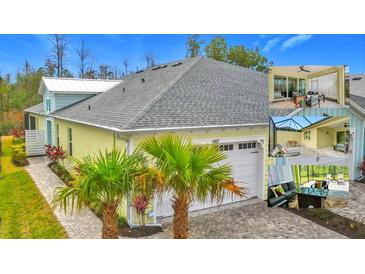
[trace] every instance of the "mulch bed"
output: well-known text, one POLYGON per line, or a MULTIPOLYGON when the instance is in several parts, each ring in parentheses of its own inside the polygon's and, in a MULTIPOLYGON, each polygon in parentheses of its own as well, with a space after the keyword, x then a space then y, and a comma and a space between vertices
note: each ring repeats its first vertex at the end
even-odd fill
POLYGON ((54 173, 68 186, 71 186, 72 177, 66 169, 60 166, 56 163, 50 163, 48 166, 52 171, 54 173))
POLYGON ((311 221, 329 229, 345 236, 352 239, 365 239, 365 224, 355 221, 332 212, 326 209, 315 208, 311 209, 293 209, 287 208, 287 210, 293 213, 311 221))
POLYGON ((149 236, 163 231, 161 227, 155 226, 146 226, 143 228, 131 228, 127 225, 122 227, 119 229, 119 235, 123 237, 137 238, 149 236))

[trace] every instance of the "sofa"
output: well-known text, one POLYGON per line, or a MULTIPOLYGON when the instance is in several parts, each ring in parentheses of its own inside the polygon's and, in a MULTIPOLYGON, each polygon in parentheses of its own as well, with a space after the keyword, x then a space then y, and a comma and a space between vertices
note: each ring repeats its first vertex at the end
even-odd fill
POLYGON ((307 105, 311 106, 311 107, 320 103, 320 96, 317 92, 309 91, 306 96, 306 97, 305 101, 307 105))
MULTIPOLYGON (((287 206, 289 201, 296 195, 296 186, 294 182, 293 181, 289 181, 289 182, 282 183, 280 184, 282 187, 285 193, 286 194, 281 196, 277 197, 276 198, 274 192, 270 188, 274 186, 269 186, 268 189, 268 196, 267 203, 268 201, 268 206, 273 208, 283 206, 287 206)), ((279 185, 278 183, 277 185, 273 185, 275 186, 279 185)))

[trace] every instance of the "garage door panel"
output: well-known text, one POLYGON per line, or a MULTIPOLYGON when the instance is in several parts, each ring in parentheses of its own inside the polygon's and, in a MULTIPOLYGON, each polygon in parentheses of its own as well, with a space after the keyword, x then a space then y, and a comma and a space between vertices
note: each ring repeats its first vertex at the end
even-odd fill
MULTIPOLYGON (((248 149, 239 149, 239 143, 233 143, 233 150, 224 151, 228 157, 219 164, 228 164, 232 166, 232 175, 237 185, 244 188, 245 197, 232 196, 230 193, 226 192, 222 203, 213 203, 208 200, 207 202, 203 203, 196 201, 193 204, 189 209, 189 211, 193 211, 205 208, 207 208, 223 204, 227 204, 239 201, 256 196, 256 186, 258 178, 258 171, 260 154, 257 143, 251 142, 251 145, 256 147, 248 149)), ((157 216, 171 216, 173 212, 170 200, 171 198, 171 194, 164 194, 163 202, 158 205, 157 210, 157 216)))

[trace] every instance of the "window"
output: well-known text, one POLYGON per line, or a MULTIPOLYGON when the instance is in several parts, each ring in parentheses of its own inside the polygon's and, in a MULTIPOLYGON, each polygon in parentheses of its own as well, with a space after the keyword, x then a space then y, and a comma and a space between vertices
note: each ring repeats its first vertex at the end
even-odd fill
POLYGON ((304 134, 304 140, 311 140, 311 134, 310 136, 311 131, 305 131, 304 134))
POLYGON ((275 76, 274 79, 274 90, 275 92, 280 91, 286 91, 286 85, 287 79, 288 78, 284 77, 275 76))
POLYGON ((299 79, 299 83, 298 90, 299 93, 304 95, 306 90, 306 80, 304 79, 299 79))
POLYGON ((343 174, 346 181, 347 180, 349 179, 349 169, 347 166, 327 165, 300 165, 299 168, 300 181, 303 183, 306 182, 313 180, 324 180, 327 176, 329 173, 333 178, 337 178, 338 174, 343 174))
POLYGON ((220 151, 229 151, 233 150, 233 144, 226 144, 224 145, 220 145, 219 148, 220 151))
POLYGON ((60 146, 59 131, 59 124, 57 124, 55 125, 56 133, 56 145, 59 146, 60 146))
POLYGON ((49 112, 51 111, 51 100, 50 99, 46 99, 46 111, 49 112))
POLYGON ((338 131, 336 135, 337 139, 337 144, 344 144, 348 143, 349 139, 350 133, 349 131, 338 131))
POLYGON ((73 155, 72 140, 72 129, 70 128, 67 129, 68 135, 67 133, 68 143, 68 153, 71 157, 73 155))
POLYGON ((242 143, 238 144, 238 148, 239 150, 246 149, 255 149, 256 147, 256 142, 244 142, 246 143, 242 143))
POLYGON ((36 130, 37 128, 37 124, 36 117, 32 116, 29 116, 29 129, 32 130, 36 130))

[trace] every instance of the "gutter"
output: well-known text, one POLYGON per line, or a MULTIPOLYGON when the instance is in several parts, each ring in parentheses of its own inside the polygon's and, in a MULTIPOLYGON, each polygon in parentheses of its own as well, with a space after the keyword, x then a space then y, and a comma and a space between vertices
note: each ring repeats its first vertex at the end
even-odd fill
POLYGON ((350 99, 348 99, 349 101, 350 106, 354 107, 354 108, 364 115, 365 115, 365 110, 360 106, 350 99))
POLYGON ((85 122, 74 119, 66 118, 55 115, 47 115, 50 117, 63 120, 86 125, 96 127, 113 131, 120 133, 134 133, 145 132, 162 131, 185 130, 204 129, 227 128, 241 127, 262 126, 267 126, 269 125, 268 121, 267 123, 258 123, 242 124, 220 125, 199 126, 173 127, 157 128, 159 127, 153 128, 130 129, 121 129, 113 127, 97 125, 92 123, 85 122))

